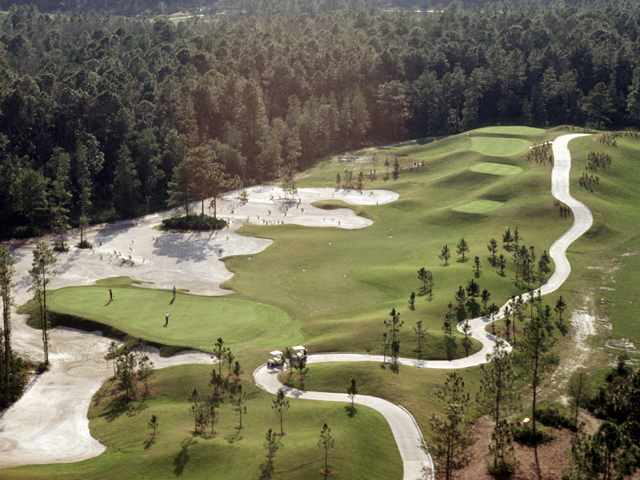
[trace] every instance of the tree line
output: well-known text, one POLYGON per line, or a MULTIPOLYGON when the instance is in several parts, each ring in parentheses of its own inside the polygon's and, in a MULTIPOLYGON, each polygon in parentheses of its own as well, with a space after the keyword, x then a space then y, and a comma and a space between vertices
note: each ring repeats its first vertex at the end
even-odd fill
POLYGON ((487 124, 512 123, 542 126, 561 123, 624 127, 637 124, 640 117, 640 74, 637 38, 640 7, 633 2, 494 4, 464 8, 456 2, 425 17, 409 11, 368 8, 326 11, 315 14, 266 12, 207 21, 197 18, 175 24, 164 17, 153 21, 102 14, 41 14, 32 6, 12 7, 0 24, 0 199, 5 207, 0 214, 3 235, 29 234, 141 214, 167 206, 169 180, 190 150, 207 144, 231 178, 239 177, 245 185, 266 181, 307 166, 326 155, 371 144, 425 136, 449 134, 487 124))

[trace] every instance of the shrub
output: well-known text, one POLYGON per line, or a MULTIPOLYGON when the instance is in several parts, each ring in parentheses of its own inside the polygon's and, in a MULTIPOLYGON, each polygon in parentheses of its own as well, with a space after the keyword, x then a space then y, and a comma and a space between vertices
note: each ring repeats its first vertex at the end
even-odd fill
POLYGON ((85 239, 77 244, 76 245, 77 248, 84 249, 92 248, 94 246, 89 241, 85 239))
POLYGON ((162 221, 162 228, 170 230, 186 230, 205 231, 215 229, 222 229, 227 223, 225 219, 217 218, 214 224, 214 218, 210 216, 202 214, 194 215, 168 218, 162 221))
POLYGON ((560 429, 561 428, 573 428, 573 421, 566 415, 559 410, 557 406, 553 405, 550 405, 545 408, 537 409, 536 412, 536 417, 541 424, 547 426, 560 429))
POLYGON ((530 446, 536 444, 541 444, 546 443, 553 439, 551 435, 541 429, 537 429, 535 437, 534 436, 532 427, 526 426, 521 427, 514 429, 514 439, 520 443, 524 445, 530 446))

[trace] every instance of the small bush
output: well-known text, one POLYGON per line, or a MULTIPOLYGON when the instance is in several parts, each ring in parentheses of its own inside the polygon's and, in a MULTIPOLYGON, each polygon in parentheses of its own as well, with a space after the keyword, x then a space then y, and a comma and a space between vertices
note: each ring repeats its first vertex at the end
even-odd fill
POLYGON ((534 437, 533 430, 529 425, 517 428, 514 431, 514 439, 520 443, 524 445, 530 446, 535 444, 539 445, 550 441, 554 438, 550 434, 540 429, 536 429, 536 434, 534 437))
POLYGON ((57 239, 54 243, 53 250, 57 252, 68 252, 69 248, 67 244, 58 240, 57 239))
POLYGON ((162 220, 162 228, 170 230, 201 231, 205 231, 215 229, 222 229, 227 224, 226 220, 219 218, 214 222, 214 218, 210 216, 202 214, 197 215, 193 215, 169 218, 162 220))
POLYGON ((92 243, 85 239, 77 244, 76 245, 77 248, 84 249, 88 249, 93 247, 92 243))
POLYGON ((519 465, 519 462, 509 462, 500 460, 494 466, 494 463, 488 459, 486 461, 487 467, 487 471, 492 475, 499 478, 503 478, 508 477, 515 473, 519 465))
POLYGON ((536 412, 536 417, 541 424, 547 426, 560 429, 561 428, 572 428, 573 424, 572 420, 558 409, 555 405, 550 405, 545 408, 537 409, 536 412))

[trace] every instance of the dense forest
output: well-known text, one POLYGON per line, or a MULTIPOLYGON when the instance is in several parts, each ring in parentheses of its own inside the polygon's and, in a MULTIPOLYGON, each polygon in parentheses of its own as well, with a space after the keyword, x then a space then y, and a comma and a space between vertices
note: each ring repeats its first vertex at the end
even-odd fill
POLYGON ((132 19, 108 14, 40 14, 35 6, 11 7, 0 26, 0 222, 3 236, 24 235, 89 220, 94 222, 134 216, 166 206, 168 181, 189 150, 205 144, 230 175, 238 175, 246 185, 273 179, 292 169, 305 167, 327 154, 412 137, 449 134, 487 124, 551 125, 568 123, 617 128, 636 126, 640 117, 640 46, 638 42, 640 4, 631 1, 574 4, 525 2, 508 6, 494 3, 466 8, 458 2, 427 16, 404 10, 350 9, 312 15, 280 13, 228 16, 210 22, 198 17, 175 24, 167 19, 132 19))

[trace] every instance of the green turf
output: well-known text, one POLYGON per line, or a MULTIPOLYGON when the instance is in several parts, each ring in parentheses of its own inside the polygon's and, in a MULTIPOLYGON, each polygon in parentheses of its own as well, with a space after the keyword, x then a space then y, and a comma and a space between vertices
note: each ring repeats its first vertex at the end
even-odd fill
MULTIPOLYGON (((152 398, 135 400, 128 405, 119 404, 114 399, 112 382, 107 381, 93 399, 89 413, 91 434, 108 447, 106 452, 96 458, 71 464, 34 466, 0 470, 0 478, 19 478, 23 475, 29 478, 102 479, 106 478, 133 479, 164 479, 173 478, 233 480, 259 478, 262 464, 266 461, 266 451, 263 446, 265 434, 269 428, 279 432, 279 421, 271 409, 273 396, 251 385, 249 375, 245 375, 241 385, 249 394, 247 412, 243 417, 244 430, 233 429, 238 423, 238 416, 232 409, 227 395, 223 398, 216 427, 217 435, 193 435, 194 422, 189 414, 190 403, 186 400, 190 390, 195 387, 205 396, 212 390, 206 385, 211 367, 190 365, 160 370, 150 382, 150 388, 154 393, 152 398), (147 425, 153 413, 158 417, 160 434, 150 438, 147 425)), ((331 479, 378 479, 401 478, 402 462, 389 426, 382 416, 373 410, 361 406, 353 416, 344 404, 290 399, 290 408, 285 412, 283 425, 286 435, 281 438, 281 446, 273 460, 275 471, 274 478, 294 480, 318 477, 325 458, 317 445, 320 431, 325 422, 330 427, 335 444, 328 461, 333 470, 331 479)))
POLYGON ((459 212, 477 214, 482 214, 491 212, 497 209, 503 205, 503 203, 489 200, 475 200, 458 206, 452 207, 452 210, 459 212))
POLYGON ((517 138, 507 138, 492 136, 480 136, 471 138, 471 150, 484 155, 498 157, 508 157, 516 155, 526 151, 532 144, 530 141, 517 138))
MULTIPOLYGON (((403 406, 414 416, 425 438, 429 438, 430 428, 428 422, 431 413, 442 414, 445 405, 432 394, 443 386, 446 378, 453 370, 425 369, 403 366, 384 365, 368 362, 346 363, 327 363, 310 365, 309 372, 304 379, 304 388, 309 391, 346 392, 352 378, 357 379, 358 395, 368 395, 386 399, 392 403, 403 406)), ((479 368, 456 370, 462 376, 471 398, 475 398, 479 388, 479 368)), ((281 381, 286 382, 297 388, 299 384, 295 371, 290 381, 289 372, 280 375, 281 381)), ((470 409, 469 415, 478 415, 476 409, 470 409)))
POLYGON ((545 130, 537 128, 532 127, 520 126, 495 126, 491 127, 486 127, 475 130, 473 132, 483 133, 505 135, 532 136, 544 134, 545 130))
POLYGON ((517 166, 487 162, 483 162, 471 166, 469 170, 476 172, 502 176, 508 176, 518 174, 522 172, 522 168, 517 166))
POLYGON ((203 297, 178 292, 174 301, 171 292, 136 287, 117 278, 112 281, 105 280, 94 286, 64 288, 50 292, 47 298, 49 308, 56 313, 91 319, 119 329, 134 337, 141 337, 148 341, 161 344, 183 346, 211 352, 217 338, 221 337, 238 349, 250 347, 267 349, 297 343, 301 339, 299 323, 292 320, 284 311, 271 305, 239 299, 233 296, 203 297), (109 302, 108 287, 113 288, 114 300, 109 302), (170 316, 168 327, 164 327, 167 312, 170 316))

